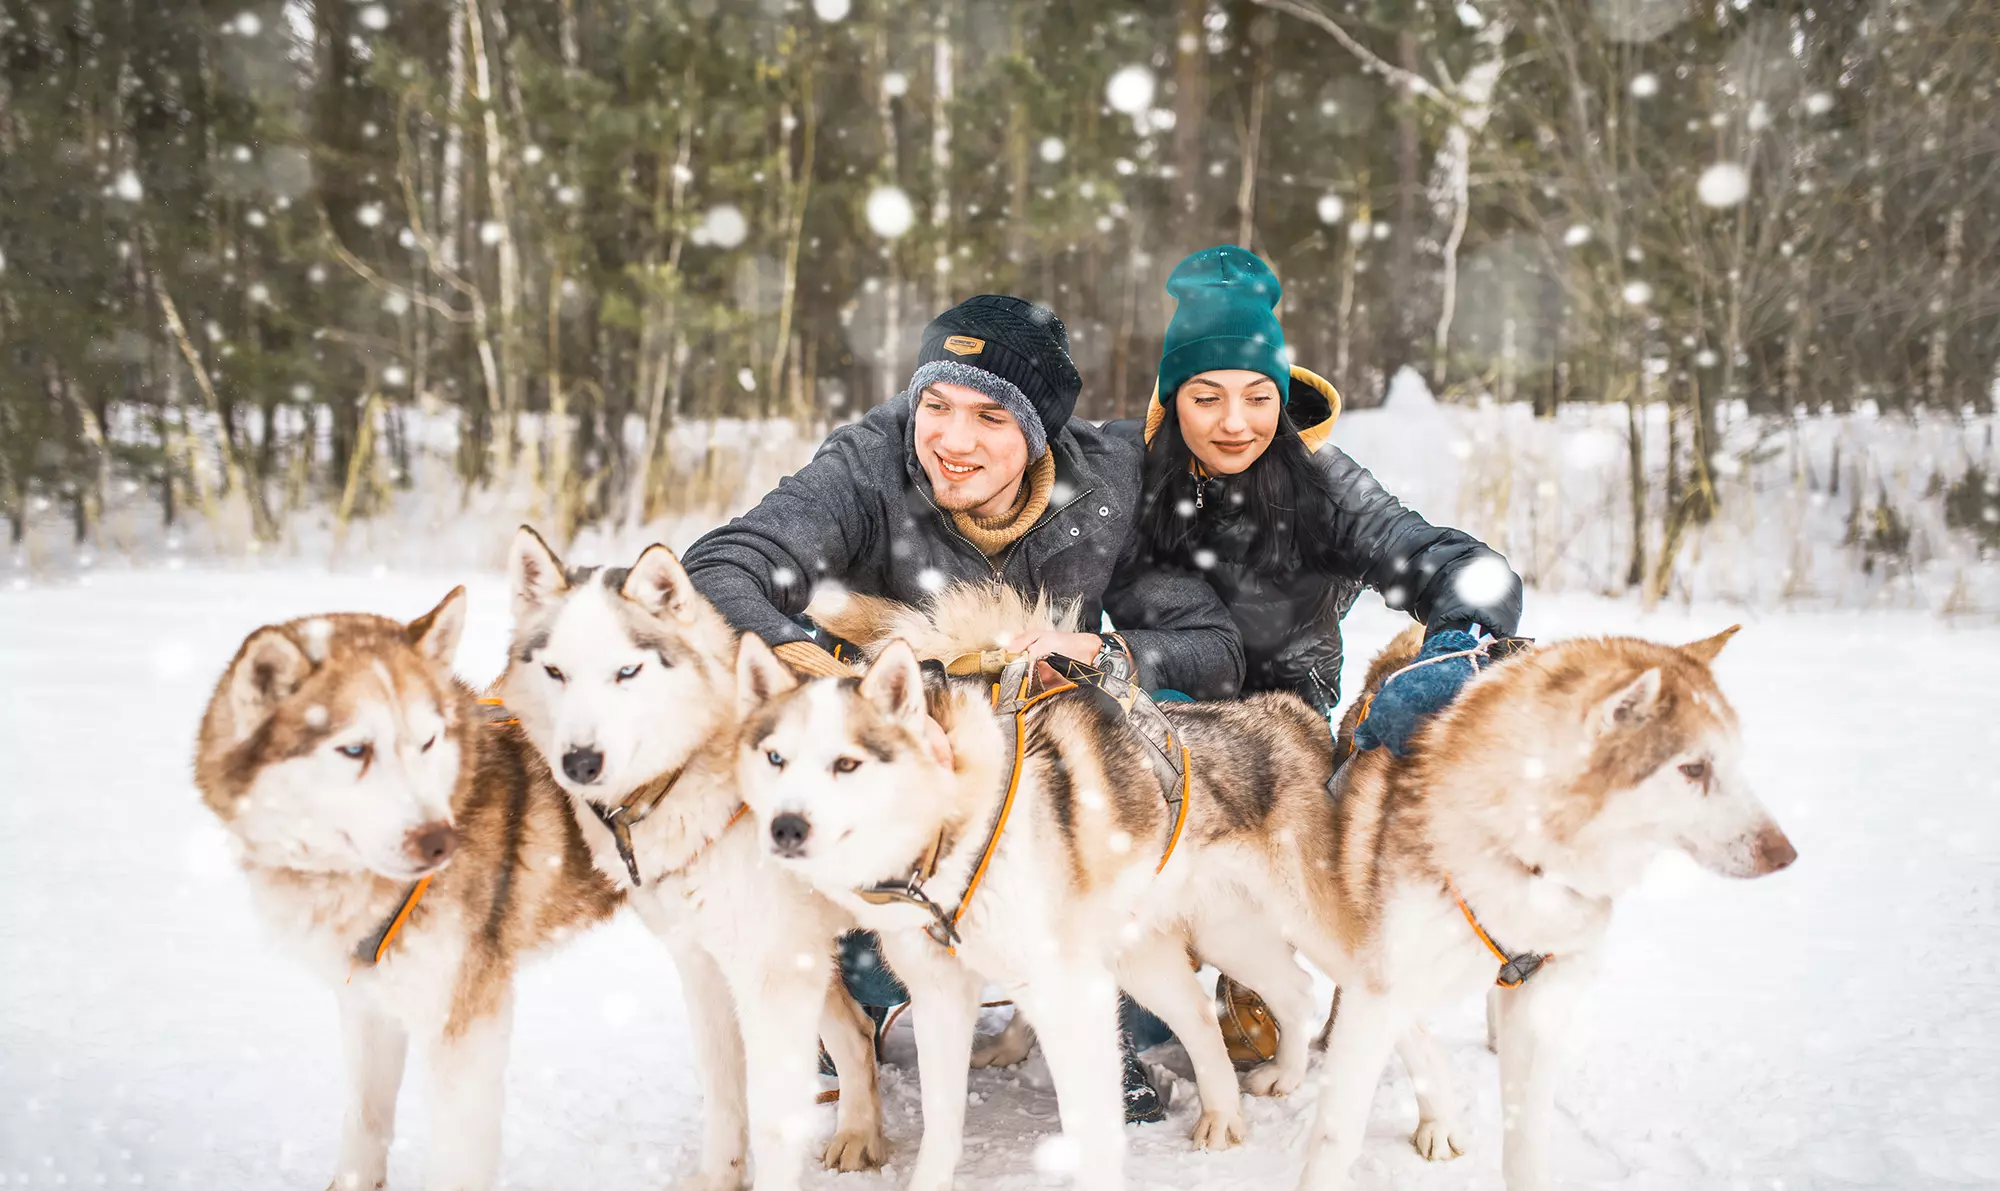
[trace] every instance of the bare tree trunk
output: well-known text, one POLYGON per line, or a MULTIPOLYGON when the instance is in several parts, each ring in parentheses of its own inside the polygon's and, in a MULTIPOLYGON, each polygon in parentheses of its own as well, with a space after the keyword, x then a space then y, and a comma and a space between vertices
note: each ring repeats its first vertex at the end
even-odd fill
MULTIPOLYGON (((784 378, 787 352, 791 348, 799 263, 807 204, 812 186, 818 115, 814 93, 815 79, 812 63, 804 65, 801 91, 803 112, 802 140, 799 163, 795 173, 791 163, 789 139, 780 147, 787 206, 787 242, 777 334, 769 375, 774 397, 778 395, 784 378)), ((795 405, 791 412, 795 418, 802 417, 805 411, 796 407, 797 394, 793 393, 795 405)), ((782 110, 789 116, 789 103, 782 110)), ((781 119, 782 129, 789 121, 781 119)))
MULTIPOLYGON (((506 175, 507 146, 500 125, 479 0, 463 0, 473 69, 474 92, 482 111, 488 197, 492 221, 495 226, 500 295, 498 386, 500 405, 495 411, 491 455, 495 479, 503 484, 512 465, 516 413, 519 409, 518 326, 522 289, 519 259, 511 224, 509 190, 506 175)), ((492 369, 490 345, 481 344, 482 364, 492 369)))
POLYGON ((1646 481, 1644 459, 1643 413, 1637 383, 1628 380, 1626 401, 1628 420, 1628 472, 1632 542, 1625 583, 1628 589, 1638 588, 1644 583, 1646 574, 1646 481))
POLYGON ((937 0, 933 46, 933 116, 931 145, 934 185, 931 221, 936 239, 933 308, 941 311, 951 303, 951 216, 950 178, 952 166, 952 126, 950 108, 954 95, 954 67, 955 49, 952 39, 950 13, 952 0, 937 0))
MULTIPOLYGON (((170 334, 178 346, 212 414, 222 421, 223 406, 204 364, 196 350, 162 276, 154 272, 151 283, 170 334)), ((231 488, 244 494, 251 515, 253 532, 259 541, 270 542, 275 540, 275 529, 261 491, 249 486, 231 435, 225 430, 218 435, 227 482, 231 488)))
MULTIPOLYGON (((902 316, 902 286, 896 242, 891 240, 883 248, 887 275, 884 280, 884 310, 880 367, 883 378, 895 378, 901 355, 900 335, 902 316)), ((881 169, 884 185, 896 185, 899 180, 899 139, 893 103, 885 82, 890 70, 889 44, 885 28, 878 27, 876 45, 878 114, 883 128, 883 156, 881 169)))
POLYGON ((1239 184, 1237 198, 1238 218, 1237 245, 1254 252, 1256 186, 1264 117, 1269 95, 1271 54, 1267 45, 1258 49, 1252 67, 1251 97, 1246 130, 1242 148, 1239 184))

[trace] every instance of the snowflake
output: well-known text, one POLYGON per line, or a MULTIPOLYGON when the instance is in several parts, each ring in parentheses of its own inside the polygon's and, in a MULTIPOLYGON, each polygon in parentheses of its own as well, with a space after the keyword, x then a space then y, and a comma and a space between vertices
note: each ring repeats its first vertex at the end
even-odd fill
POLYGON ((1657 95, 1660 89, 1660 83, 1657 76, 1649 72, 1645 72, 1634 76, 1629 85, 1630 92, 1634 97, 1644 99, 1657 95))
POLYGON ((915 223, 915 209, 908 195, 897 186, 885 185, 876 188, 869 194, 865 204, 865 218, 871 230, 885 239, 894 240, 908 232, 915 223))
POLYGON ((1588 242, 1592 237, 1592 231, 1587 225, 1577 224, 1567 229, 1564 235, 1564 244, 1571 247, 1578 247, 1588 242))
POLYGON ((1486 607, 1496 604, 1508 596, 1514 588, 1515 578, 1505 562, 1496 556, 1486 555, 1476 559, 1461 569, 1454 578, 1454 590, 1460 600, 1475 607, 1486 607))
POLYGON ((1647 282, 1640 280, 1636 280, 1629 283, 1623 288, 1622 295, 1624 299, 1629 305, 1642 306, 1650 302, 1653 295, 1653 287, 1647 282))
POLYGON ((1132 65, 1120 69, 1111 76, 1106 89, 1107 101, 1113 109, 1127 115, 1138 116, 1150 107, 1156 91, 1156 80, 1150 69, 1140 65, 1132 65))
POLYGON ((113 187, 113 191, 119 199, 130 202, 139 202, 143 196, 143 187, 135 171, 128 168, 119 173, 113 187))
POLYGON ((388 27, 390 19, 386 7, 380 4, 372 4, 362 9, 359 15, 360 22, 365 28, 376 31, 381 31, 388 27))
POLYGON ((729 204, 722 204, 710 209, 694 233, 698 242, 707 243, 726 250, 740 245, 747 236, 747 221, 739 208, 729 204))
POLYGON ((840 21, 849 14, 851 7, 851 0, 813 0, 814 13, 823 21, 831 23, 840 21))
POLYGON ((1328 193, 1321 196, 1316 203, 1316 213, 1322 223, 1331 224, 1339 221, 1344 213, 1344 203, 1338 195, 1328 193))
POLYGON ((1717 208, 1733 207, 1744 201, 1749 192, 1749 176, 1742 165, 1732 162, 1718 162, 1708 167, 1697 182, 1697 194, 1703 204, 1717 208))
POLYGON ((1051 136, 1042 140, 1039 147, 1040 156, 1045 162, 1054 163, 1060 162, 1066 156, 1066 146, 1061 139, 1051 136))

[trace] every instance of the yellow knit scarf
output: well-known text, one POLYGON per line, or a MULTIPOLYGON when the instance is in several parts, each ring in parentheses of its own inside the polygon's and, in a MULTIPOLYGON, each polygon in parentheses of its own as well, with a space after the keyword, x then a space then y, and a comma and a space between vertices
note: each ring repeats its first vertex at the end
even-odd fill
POLYGON ((1055 477, 1054 452, 1045 452, 1041 458, 1027 469, 1013 505, 1006 511, 996 516, 983 518, 961 511, 953 513, 953 519, 960 532, 986 555, 996 554, 1008 547, 1034 525, 1047 509, 1055 477))

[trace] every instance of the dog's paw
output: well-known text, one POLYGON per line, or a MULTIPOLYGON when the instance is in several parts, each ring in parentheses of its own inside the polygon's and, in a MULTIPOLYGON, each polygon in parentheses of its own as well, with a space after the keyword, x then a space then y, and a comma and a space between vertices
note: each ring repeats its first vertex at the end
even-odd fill
POLYGON ((1243 1144, 1248 1130, 1240 1111, 1233 1109, 1205 1110, 1197 1121, 1191 1136, 1194 1149, 1208 1151, 1229 1149, 1243 1144))
POLYGON ((1288 1096, 1299 1088, 1303 1081, 1304 1070, 1290 1070, 1276 1061, 1261 1064, 1247 1072, 1242 1079, 1244 1089, 1251 1094, 1262 1097, 1288 1096))
POLYGON ((860 1172, 879 1168, 886 1162, 889 1150, 888 1138, 877 1128, 871 1131, 855 1130, 835 1133, 823 1154, 822 1161, 825 1168, 840 1172, 860 1172))
POLYGON ((976 1046, 973 1051, 970 1064, 974 1068, 1001 1068, 1014 1066, 1026 1060, 1032 1052, 1036 1037, 1031 1029, 1011 1023, 1001 1033, 976 1046))
POLYGON ((386 1185, 386 1170, 380 1170, 372 1172, 347 1170, 336 1175, 330 1183, 327 1191, 381 1191, 386 1185))
POLYGON ((1464 1154, 1464 1143, 1459 1137, 1452 1122, 1434 1119, 1420 1120, 1411 1140, 1417 1152, 1428 1161, 1442 1162, 1451 1160, 1464 1154))

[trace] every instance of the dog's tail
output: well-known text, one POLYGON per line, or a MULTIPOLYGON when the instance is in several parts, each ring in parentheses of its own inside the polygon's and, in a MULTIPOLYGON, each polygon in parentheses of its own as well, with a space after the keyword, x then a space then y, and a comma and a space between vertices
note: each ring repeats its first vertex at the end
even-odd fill
POLYGON ((966 653, 1001 648, 1014 636, 1038 630, 1074 631, 1081 614, 1077 600, 1052 601, 1045 592, 1031 600, 1014 588, 995 582, 964 582, 949 586, 917 608, 885 598, 848 593, 816 595, 806 614, 833 634, 857 646, 872 659, 889 641, 900 638, 911 644, 920 660, 949 661, 966 653))

